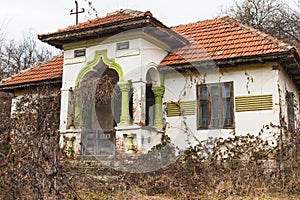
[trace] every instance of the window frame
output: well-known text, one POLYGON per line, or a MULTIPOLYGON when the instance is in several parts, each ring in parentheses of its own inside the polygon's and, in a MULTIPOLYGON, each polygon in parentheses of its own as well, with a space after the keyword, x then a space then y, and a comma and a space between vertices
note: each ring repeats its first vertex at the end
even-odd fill
POLYGON ((234 99, 233 82, 224 82, 220 83, 202 84, 196 86, 197 100, 197 130, 216 129, 230 129, 234 128, 234 99), (229 117, 230 123, 228 124, 224 123, 226 116, 224 118, 224 101, 229 102, 230 106, 230 119, 229 117), (208 116, 206 117, 208 121, 203 125, 201 108, 202 106, 200 105, 205 105, 206 103, 207 109, 207 114, 208 116), (218 111, 214 114, 213 100, 217 100, 217 107, 218 111), (205 95, 206 97, 202 98, 201 93, 201 88, 207 88, 206 90, 207 94, 205 95), (229 92, 230 96, 227 96, 223 89, 226 85, 229 86, 229 92), (215 118, 215 119, 217 123, 213 123, 213 114, 217 115, 218 118, 215 118), (217 93, 213 94, 212 93, 212 88, 214 88, 217 87, 217 93))
POLYGON ((296 122, 295 115, 295 108, 294 97, 294 93, 292 92, 286 92, 286 96, 287 110, 287 122, 288 120, 287 126, 288 130, 295 130, 296 125, 295 120, 296 122))

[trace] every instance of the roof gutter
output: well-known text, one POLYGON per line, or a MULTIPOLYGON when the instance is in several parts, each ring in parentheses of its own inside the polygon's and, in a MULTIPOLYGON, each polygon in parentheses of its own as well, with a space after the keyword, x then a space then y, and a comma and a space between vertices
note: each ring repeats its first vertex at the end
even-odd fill
POLYGON ((24 83, 15 85, 1 86, 0 84, 0 91, 6 92, 10 92, 18 89, 22 89, 30 87, 35 87, 45 85, 50 85, 61 84, 62 82, 62 77, 60 78, 56 78, 51 80, 45 81, 41 81, 29 83, 24 83))
MULTIPOLYGON (((229 67, 233 67, 238 65, 251 63, 255 63, 259 62, 260 63, 268 61, 285 60, 291 59, 295 59, 297 54, 292 51, 287 51, 283 52, 275 53, 259 56, 243 57, 229 59, 215 60, 208 60, 196 62, 189 62, 181 63, 170 65, 160 65, 157 69, 161 72, 169 73, 167 72, 169 71, 180 70, 178 71, 189 69, 203 70, 208 69, 212 67, 224 68, 229 67)), ((300 63, 299 61, 298 64, 300 63)))
POLYGON ((293 48, 288 51, 258 56, 244 57, 231 59, 227 59, 214 61, 215 60, 210 60, 199 62, 179 64, 167 66, 166 65, 162 65, 158 67, 159 71, 166 74, 171 73, 183 73, 187 71, 204 71, 204 72, 217 70, 219 68, 236 67, 239 65, 258 63, 277 61, 283 68, 288 75, 293 81, 298 89, 300 95, 300 58, 298 52, 293 48))
POLYGON ((38 39, 62 50, 64 44, 69 43, 76 42, 97 37, 97 38, 102 37, 109 36, 112 34, 116 34, 125 31, 137 28, 149 27, 156 27, 164 29, 167 29, 166 33, 176 39, 178 43, 181 43, 181 46, 188 44, 188 40, 176 32, 170 29, 156 19, 152 17, 146 16, 136 18, 105 24, 83 28, 73 29, 75 30, 69 30, 61 32, 49 33, 51 34, 38 35, 38 39))

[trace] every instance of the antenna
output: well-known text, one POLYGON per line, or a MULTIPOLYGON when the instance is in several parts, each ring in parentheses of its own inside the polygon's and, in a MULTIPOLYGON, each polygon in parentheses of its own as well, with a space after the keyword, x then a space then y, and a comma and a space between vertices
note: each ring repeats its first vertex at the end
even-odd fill
POLYGON ((81 11, 78 11, 78 3, 79 2, 75 1, 76 6, 75 10, 76 8, 75 13, 73 10, 75 9, 71 9, 70 14, 71 15, 75 14, 76 16, 76 25, 78 25, 78 14, 86 12, 85 11, 85 9, 83 8, 81 8, 81 11))

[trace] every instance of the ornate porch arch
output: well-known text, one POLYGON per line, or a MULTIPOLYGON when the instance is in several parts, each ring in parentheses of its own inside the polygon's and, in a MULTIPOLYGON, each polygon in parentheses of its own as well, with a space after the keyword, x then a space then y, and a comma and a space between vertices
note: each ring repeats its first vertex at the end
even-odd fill
POLYGON ((107 50, 99 50, 95 52, 95 54, 94 59, 88 62, 87 62, 86 66, 82 69, 80 71, 76 79, 75 86, 75 88, 79 88, 80 84, 87 73, 93 70, 93 69, 101 60, 102 58, 103 63, 107 65, 109 67, 107 68, 113 69, 117 72, 119 77, 119 81, 123 81, 124 76, 123 71, 120 65, 116 63, 114 59, 111 59, 107 57, 107 50))
MULTIPOLYGON (((114 59, 111 59, 107 57, 107 50, 97 50, 99 51, 95 51, 95 54, 93 60, 89 61, 84 68, 81 69, 76 79, 74 91, 79 91, 80 89, 81 84, 84 79, 89 72, 93 72, 95 67, 102 61, 106 66, 107 64, 108 69, 112 69, 116 71, 119 77, 119 81, 122 81, 124 77, 123 72, 123 71, 120 65, 116 63, 114 59)), ((81 126, 83 122, 80 116, 81 109, 82 109, 78 100, 77 101, 77 96, 75 102, 75 113, 74 111, 76 122, 77 120, 77 125, 81 126)))
MULTIPOLYGON (((149 109, 151 108, 147 106, 148 99, 147 101, 148 95, 153 104, 153 99, 154 101, 154 121, 153 126, 159 129, 163 128, 163 122, 162 117, 163 119, 162 112, 162 100, 165 90, 164 84, 163 83, 163 79, 157 68, 157 64, 153 62, 152 62, 147 65, 147 70, 145 75, 145 79, 147 83, 146 86, 146 113, 148 112, 149 114, 149 109), (148 87, 148 83, 151 88, 147 89, 148 87), (152 92, 149 91, 151 90, 152 92)), ((146 114, 146 125, 148 120, 147 121, 147 117, 151 117, 146 114)), ((151 101, 150 104, 151 106, 151 101)))

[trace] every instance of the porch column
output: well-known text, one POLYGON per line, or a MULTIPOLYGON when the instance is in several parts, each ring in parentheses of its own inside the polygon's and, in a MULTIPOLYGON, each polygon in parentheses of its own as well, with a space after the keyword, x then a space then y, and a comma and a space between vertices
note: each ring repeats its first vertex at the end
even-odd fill
POLYGON ((144 126, 145 124, 145 110, 146 102, 145 104, 146 92, 146 83, 141 81, 137 81, 139 82, 133 82, 133 116, 134 124, 141 125, 139 126, 144 126))
POLYGON ((161 129, 163 126, 163 122, 162 117, 163 119, 162 112, 162 98, 164 94, 165 89, 164 86, 159 86, 161 87, 152 87, 152 90, 154 94, 155 98, 155 112, 154 127, 161 129))
POLYGON ((131 86, 131 84, 127 82, 122 82, 117 84, 119 85, 122 95, 121 113, 120 121, 119 125, 122 126, 129 126, 130 124, 129 106, 129 93, 131 86))
POLYGON ((70 89, 61 88, 61 102, 60 119, 60 130, 61 132, 65 132, 69 127, 68 127, 70 124, 70 119, 69 121, 70 115, 69 117, 70 112, 70 108, 71 108, 69 101, 71 95, 70 94, 70 89))

